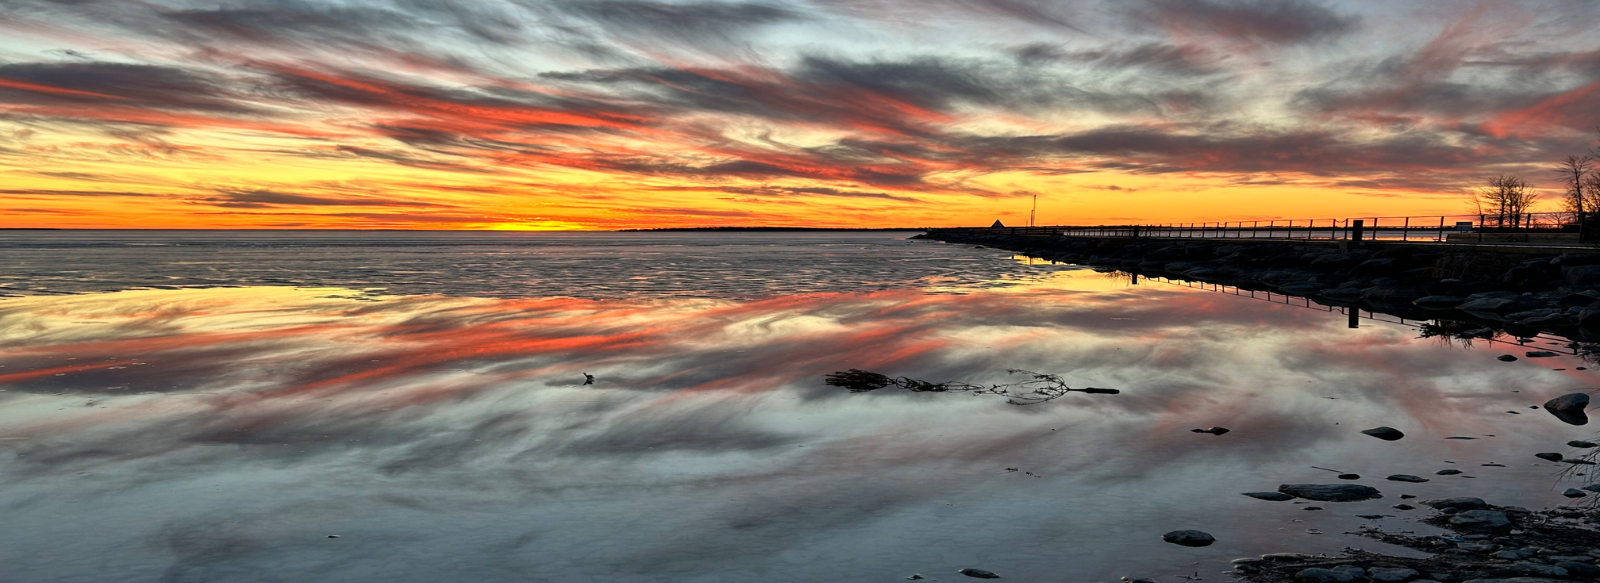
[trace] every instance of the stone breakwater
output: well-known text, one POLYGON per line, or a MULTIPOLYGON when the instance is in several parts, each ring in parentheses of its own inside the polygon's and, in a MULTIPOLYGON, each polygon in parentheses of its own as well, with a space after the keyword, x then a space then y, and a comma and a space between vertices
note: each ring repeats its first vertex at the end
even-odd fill
POLYGON ((1369 242, 1366 247, 1350 248, 1347 242, 1301 242, 1210 239, 1108 238, 1009 235, 972 230, 935 230, 916 238, 999 248, 1039 258, 1137 274, 1216 283, 1310 298, 1329 305, 1357 306, 1409 318, 1478 321, 1524 336, 1547 330, 1577 339, 1600 339, 1600 254, 1522 249, 1369 242))

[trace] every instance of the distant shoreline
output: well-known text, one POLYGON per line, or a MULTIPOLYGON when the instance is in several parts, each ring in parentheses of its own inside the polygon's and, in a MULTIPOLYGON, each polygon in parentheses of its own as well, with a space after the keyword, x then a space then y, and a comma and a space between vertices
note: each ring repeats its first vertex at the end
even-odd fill
POLYGON ((670 231, 701 232, 789 232, 812 231, 926 231, 928 228, 908 227, 852 228, 763 226, 753 226, 751 227, 674 227, 627 229, 618 230, 617 232, 647 232, 670 231))

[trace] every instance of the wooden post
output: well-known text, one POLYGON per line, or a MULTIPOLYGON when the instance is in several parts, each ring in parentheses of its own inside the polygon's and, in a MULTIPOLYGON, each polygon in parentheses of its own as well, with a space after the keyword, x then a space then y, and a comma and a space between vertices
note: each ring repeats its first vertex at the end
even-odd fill
POLYGON ((1402 233, 1402 240, 1403 242, 1408 240, 1409 222, 1409 217, 1406 217, 1402 233))
POLYGON ((1351 220, 1351 230, 1350 239, 1352 242, 1352 246, 1360 246, 1364 238, 1364 220, 1358 219, 1351 220))

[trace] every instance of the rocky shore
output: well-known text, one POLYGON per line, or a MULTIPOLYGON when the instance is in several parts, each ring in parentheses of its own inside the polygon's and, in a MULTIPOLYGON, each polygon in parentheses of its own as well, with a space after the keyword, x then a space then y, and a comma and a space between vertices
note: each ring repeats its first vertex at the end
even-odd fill
POLYGON ((1447 533, 1432 535, 1388 532, 1364 526, 1358 534, 1431 554, 1420 558, 1390 556, 1352 549, 1337 557, 1284 553, 1233 560, 1235 577, 1253 583, 1396 583, 1436 581, 1442 583, 1548 583, 1596 580, 1600 575, 1600 529, 1600 512, 1592 508, 1533 511, 1517 507, 1493 506, 1478 498, 1455 498, 1422 502, 1438 512, 1421 522, 1446 529, 1447 533))
MULTIPOLYGON (((1351 248, 1348 242, 1302 242, 1207 239, 1044 237, 984 233, 982 229, 934 230, 917 238, 1000 248, 1043 259, 1091 266, 1101 269, 1222 284, 1311 298, 1329 305, 1356 306, 1412 319, 1475 322, 1523 337, 1546 331, 1577 339, 1600 340, 1600 253, 1554 253, 1504 248, 1367 242, 1367 246, 1351 248)), ((1489 329, 1465 328, 1451 332, 1464 336, 1492 333, 1489 329)))

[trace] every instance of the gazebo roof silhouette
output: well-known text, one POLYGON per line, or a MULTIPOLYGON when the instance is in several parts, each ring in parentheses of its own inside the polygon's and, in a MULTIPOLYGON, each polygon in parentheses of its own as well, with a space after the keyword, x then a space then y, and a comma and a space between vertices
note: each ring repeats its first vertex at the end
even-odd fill
POLYGON ((1000 220, 997 219, 991 226, 990 228, 1003 228, 1005 227, 1000 220))

